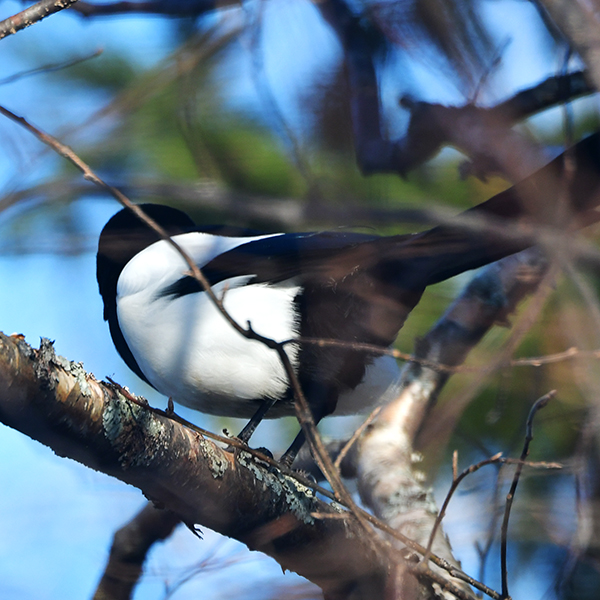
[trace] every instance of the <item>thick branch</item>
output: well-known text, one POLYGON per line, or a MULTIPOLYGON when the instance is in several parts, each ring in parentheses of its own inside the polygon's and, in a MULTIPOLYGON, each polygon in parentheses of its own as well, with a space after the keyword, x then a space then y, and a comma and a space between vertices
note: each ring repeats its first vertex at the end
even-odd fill
MULTIPOLYGON (((361 499, 376 515, 394 529, 424 545, 434 526, 437 515, 437 508, 430 492, 424 486, 424 476, 415 460, 415 438, 422 427, 431 407, 451 373, 414 362, 408 364, 403 372, 401 391, 396 401, 387 405, 360 440, 360 447, 354 455, 361 499)), ((461 364, 487 331, 497 322, 504 322, 520 302, 537 288, 547 269, 547 262, 539 250, 531 249, 509 257, 492 265, 476 276, 451 306, 442 318, 417 346, 417 358, 452 366, 461 364)), ((446 537, 438 530, 433 546, 435 554, 453 563, 452 550, 446 537)), ((405 594, 412 581, 401 579, 395 583, 405 594)), ((494 597, 491 591, 485 592, 494 597)))
POLYGON ((0 421, 51 447, 58 455, 67 456, 137 487, 153 502, 170 510, 188 524, 199 524, 241 541, 251 549, 261 551, 273 557, 286 569, 293 570, 320 586, 333 598, 374 598, 382 596, 389 565, 384 557, 374 555, 363 531, 351 516, 315 498, 313 493, 295 480, 241 452, 236 455, 224 451, 202 436, 123 397, 115 389, 88 376, 81 366, 56 356, 49 341, 44 342, 39 350, 34 350, 21 339, 0 334, 0 421), (315 518, 314 513, 320 513, 325 518, 315 518))
POLYGON ((77 2, 77 0, 40 0, 39 2, 12 16, 0 22, 0 39, 26 28, 50 15, 69 7, 77 2))
POLYGON ((148 503, 134 518, 115 533, 110 553, 109 560, 92 600, 130 600, 134 589, 142 573, 143 566, 148 552, 155 543, 166 539, 180 522, 179 518, 170 511, 156 508, 152 503, 148 503))
MULTIPOLYGON (((452 373, 451 367, 460 365, 493 325, 505 322, 521 301, 536 290, 547 272, 548 262, 540 250, 530 249, 499 261, 476 275, 439 321, 418 344, 416 361, 407 364, 403 372, 398 398, 386 406, 362 436, 342 467, 346 477, 357 477, 362 500, 383 521, 395 530, 425 546, 436 521, 437 509, 415 457, 415 442, 438 395, 452 373), (436 368, 435 363, 444 365, 443 369, 436 368)), ((438 531, 433 546, 434 554, 456 565, 449 542, 442 532, 438 531)), ((394 584, 399 598, 413 593, 414 580, 399 572, 394 584)), ((454 574, 495 599, 501 595, 458 573, 454 574)), ((431 423, 437 432, 428 435, 438 440, 443 437, 439 424, 431 423)), ((329 447, 334 454, 338 453, 343 443, 338 442, 329 447)), ((468 588, 459 582, 465 594, 470 594, 468 588)), ((302 468, 310 466, 307 461, 302 468)))
MULTIPOLYGON (((317 4, 324 18, 335 32, 344 50, 349 82, 353 129, 357 163, 363 173, 390 172, 403 175, 433 157, 445 145, 454 146, 473 159, 475 166, 470 170, 479 175, 500 171, 512 181, 518 181, 542 165, 543 159, 540 153, 519 134, 510 129, 514 124, 538 112, 595 91, 586 79, 586 73, 574 73, 551 78, 491 108, 478 107, 470 103, 458 107, 420 102, 407 98, 402 99, 401 105, 410 111, 410 122, 405 136, 395 141, 385 138, 373 46, 364 19, 354 14, 344 0, 325 0, 317 4)), ((594 74, 590 77, 598 88, 594 74)), ((563 0, 551 0, 559 4, 563 0)))

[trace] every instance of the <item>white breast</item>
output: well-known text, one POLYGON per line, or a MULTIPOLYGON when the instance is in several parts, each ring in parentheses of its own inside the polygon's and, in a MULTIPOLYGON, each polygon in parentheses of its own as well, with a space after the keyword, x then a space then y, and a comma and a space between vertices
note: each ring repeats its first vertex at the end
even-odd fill
MULTIPOLYGON (((164 241, 159 241, 135 256, 122 271, 117 288, 117 316, 125 339, 143 373, 158 390, 176 401, 201 411, 224 415, 250 417, 257 405, 244 401, 268 397, 280 398, 287 389, 287 378, 276 352, 257 341, 248 340, 234 330, 204 292, 189 294, 178 298, 160 296, 159 292, 182 277, 190 269, 179 254, 164 241)), ((213 289, 219 297, 225 290, 224 305, 229 314, 244 328, 249 320, 255 332, 279 342, 298 336, 299 327, 294 308, 294 299, 300 289, 291 283, 272 286, 264 284, 244 285, 251 277, 239 277, 215 285, 213 289)), ((222 252, 258 238, 226 238, 196 232, 177 236, 176 240, 192 257, 200 267, 222 252)), ((287 346, 292 365, 296 363, 297 351, 294 346, 287 346)))

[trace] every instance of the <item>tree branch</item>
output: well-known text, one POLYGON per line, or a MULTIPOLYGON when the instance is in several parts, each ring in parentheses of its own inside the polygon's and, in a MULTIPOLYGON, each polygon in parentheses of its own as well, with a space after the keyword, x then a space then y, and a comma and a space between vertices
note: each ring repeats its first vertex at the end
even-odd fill
POLYGON ((237 4, 236 0, 186 0, 153 0, 149 1, 126 1, 98 4, 81 1, 74 9, 85 17, 91 17, 122 14, 155 14, 180 17, 197 17, 216 9, 237 4))
POLYGON ((142 573, 143 564, 152 545, 169 537, 175 528, 181 521, 175 514, 167 510, 156 508, 152 503, 148 503, 135 517, 116 532, 114 536, 108 563, 94 595, 92 600, 130 600, 134 589, 142 573))
MULTIPOLYGON (((444 145, 454 146, 472 159, 474 164, 470 171, 480 176, 493 172, 500 172, 512 181, 518 181, 541 166, 543 158, 540 152, 520 134, 510 129, 514 124, 540 111, 595 91, 594 87, 588 83, 586 73, 579 72, 551 78, 490 108, 478 107, 471 103, 457 107, 416 101, 407 97, 401 100, 401 105, 410 111, 409 126, 404 137, 397 140, 387 139, 384 135, 383 121, 373 49, 365 19, 354 14, 344 0, 325 0, 316 4, 324 19, 334 30, 343 48, 348 72, 353 128, 357 164, 364 174, 384 172, 403 175, 436 155, 444 145)), ((592 76, 593 81, 598 88, 597 80, 592 76)))
POLYGON ((295 571, 318 585, 333 598, 382 598, 390 565, 387 556, 372 551, 371 541, 353 517, 340 509, 339 505, 322 502, 307 488, 244 452, 227 453, 204 437, 127 399, 114 388, 87 375, 81 366, 56 355, 47 339, 37 351, 20 339, 0 334, 0 421, 49 446, 60 456, 67 456, 137 487, 158 506, 164 506, 190 526, 197 523, 245 543, 250 549, 259 550, 275 558, 284 568, 295 571), (315 519, 315 513, 325 516, 315 519))
POLYGON ((56 13, 75 4, 79 0, 40 0, 39 2, 12 16, 0 22, 0 39, 24 29, 52 14, 56 13))

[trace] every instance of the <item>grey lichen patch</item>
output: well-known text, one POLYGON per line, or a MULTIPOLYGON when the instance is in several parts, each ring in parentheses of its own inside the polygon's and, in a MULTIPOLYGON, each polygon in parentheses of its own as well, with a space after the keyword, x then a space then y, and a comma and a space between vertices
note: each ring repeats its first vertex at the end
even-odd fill
POLYGON ((257 461, 250 453, 240 452, 238 458, 239 465, 249 470, 253 475, 255 480, 262 483, 274 496, 283 500, 287 508, 300 521, 306 524, 312 524, 316 521, 312 515, 314 511, 315 495, 314 490, 302 484, 294 478, 285 475, 276 468, 267 467, 257 461))
POLYGON ((54 342, 48 338, 42 337, 40 340, 40 346, 38 350, 38 355, 40 360, 46 363, 50 363, 55 359, 56 355, 53 346, 54 342))
POLYGON ((56 354, 53 345, 55 343, 47 338, 42 337, 40 341, 40 346, 37 352, 36 371, 36 376, 43 381, 48 388, 53 389, 58 382, 58 378, 55 373, 53 367, 58 367, 71 374, 76 380, 81 394, 87 397, 91 397, 91 390, 87 380, 87 374, 82 363, 72 362, 65 358, 56 354))
POLYGON ((121 466, 125 469, 136 467, 148 467, 159 456, 168 450, 169 440, 164 423, 149 410, 125 399, 119 395, 106 403, 102 417, 103 427, 105 435, 120 456, 121 466))
POLYGON ((417 451, 413 451, 410 455, 410 461, 413 465, 416 464, 421 463, 424 461, 424 457, 422 453, 417 451))
POLYGON ((70 361, 64 357, 63 356, 54 354, 51 359, 52 364, 53 364, 60 367, 66 371, 68 372, 72 369, 70 368, 71 364, 70 361))
POLYGON ((90 397, 92 393, 91 389, 88 383, 88 375, 81 362, 68 361, 61 356, 57 356, 56 358, 62 361, 61 365, 65 371, 70 373, 75 379, 78 385, 81 394, 85 397, 90 397))
POLYGON ((222 453, 211 444, 201 437, 198 442, 203 457, 214 479, 222 478, 229 467, 228 461, 223 457, 222 453))
POLYGON ((53 374, 53 370, 51 367, 54 363, 56 356, 53 345, 53 342, 47 338, 42 337, 40 341, 40 346, 37 352, 37 359, 34 363, 35 377, 44 385, 42 386, 48 389, 53 390, 58 382, 58 378, 53 374))

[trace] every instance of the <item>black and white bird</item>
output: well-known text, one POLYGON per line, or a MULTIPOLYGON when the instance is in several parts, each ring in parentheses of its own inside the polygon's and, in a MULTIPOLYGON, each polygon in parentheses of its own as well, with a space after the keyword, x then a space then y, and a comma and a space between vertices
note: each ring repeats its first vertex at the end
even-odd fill
MULTIPOLYGON (((361 233, 337 232, 261 234, 227 229, 197 227, 185 213, 167 206, 144 204, 141 208, 162 227, 198 265, 231 317, 244 327, 249 322, 256 333, 279 342, 296 338, 325 339, 390 346, 427 286, 524 249, 536 241, 530 225, 540 220, 539 204, 555 196, 563 169, 562 155, 524 181, 463 214, 469 217, 494 220, 496 228, 469 227, 460 219, 418 234, 383 237, 361 233)), ((248 339, 232 328, 193 276, 181 254, 125 208, 112 217, 101 232, 97 257, 97 277, 112 338, 121 357, 138 376, 175 401, 205 413, 257 419, 241 435, 246 442, 260 417, 274 418, 294 414, 293 394, 277 353, 259 341, 248 339)), ((340 345, 289 344, 285 347, 316 421, 330 414, 353 414, 377 402, 396 388, 398 370, 393 360, 340 345)), ((600 202, 600 145, 598 133, 578 143, 572 150, 577 170, 569 182, 569 210, 585 223, 600 219, 594 209, 600 202)), ((288 463, 303 442, 300 435, 285 456, 288 463)))

